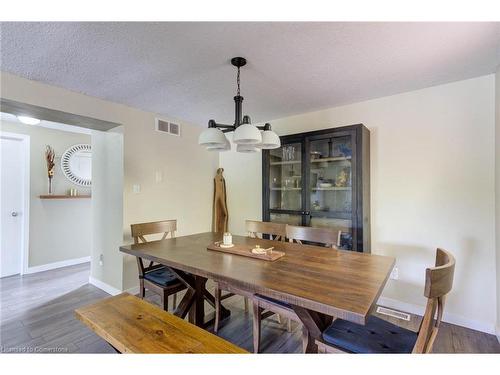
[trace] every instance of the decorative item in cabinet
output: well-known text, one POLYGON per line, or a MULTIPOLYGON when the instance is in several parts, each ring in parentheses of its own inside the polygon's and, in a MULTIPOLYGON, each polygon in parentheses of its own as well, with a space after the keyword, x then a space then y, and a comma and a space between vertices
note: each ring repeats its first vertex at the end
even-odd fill
POLYGON ((335 144, 332 157, 341 157, 350 158, 352 155, 352 149, 348 144, 344 143, 340 143, 336 145, 335 144))
POLYGON ((335 186, 338 187, 345 187, 350 186, 350 168, 346 167, 345 167, 340 170, 335 180, 335 186))
POLYGON ((286 146, 282 148, 283 156, 283 161, 295 161, 295 147, 293 146, 286 146))
POLYGON ((311 150, 310 155, 311 160, 315 160, 320 159, 322 155, 321 152, 317 151, 312 151, 311 150))

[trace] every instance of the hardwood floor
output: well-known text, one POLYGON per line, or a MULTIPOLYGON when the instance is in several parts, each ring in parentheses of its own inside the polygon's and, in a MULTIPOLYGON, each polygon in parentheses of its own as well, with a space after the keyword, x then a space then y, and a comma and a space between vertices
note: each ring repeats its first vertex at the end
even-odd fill
MULTIPOLYGON (((108 296, 105 292, 88 284, 89 264, 83 264, 50 271, 43 272, 22 277, 16 276, 0 279, 0 351, 6 353, 18 352, 65 353, 114 353, 113 349, 75 318, 73 312, 76 308, 108 296)), ((495 336, 453 325, 444 323, 434 346, 434 353, 500 353, 500 345, 495 336)), ((223 321, 219 332, 220 336, 247 350, 252 351, 252 314, 244 312, 242 298, 233 297, 223 304, 232 311, 231 317, 223 321)), ((279 325, 273 318, 262 321, 262 352, 267 353, 301 353, 301 329, 297 323, 292 323, 292 332, 288 333, 285 324, 279 325)), ((413 316, 409 322, 384 316, 380 316, 397 324, 416 330, 420 321, 419 317, 413 316)), ((147 294, 147 300, 159 304, 159 296, 147 294)), ((213 311, 207 304, 207 312, 213 311)))

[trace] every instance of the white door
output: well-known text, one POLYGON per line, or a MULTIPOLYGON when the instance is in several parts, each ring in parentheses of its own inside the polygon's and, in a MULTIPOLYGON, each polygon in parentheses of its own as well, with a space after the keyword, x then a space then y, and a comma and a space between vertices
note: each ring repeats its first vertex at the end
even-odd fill
POLYGON ((22 269, 23 245, 23 217, 24 195, 24 145, 22 139, 11 138, 10 136, 0 135, 1 173, 0 171, 1 187, 1 199, 0 206, 1 222, 0 277, 4 277, 21 273, 22 269))

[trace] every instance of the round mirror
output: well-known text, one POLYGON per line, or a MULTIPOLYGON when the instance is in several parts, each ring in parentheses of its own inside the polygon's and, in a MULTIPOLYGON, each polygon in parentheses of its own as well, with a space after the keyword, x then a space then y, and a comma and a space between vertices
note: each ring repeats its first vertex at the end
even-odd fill
POLYGON ((65 151, 61 159, 61 167, 64 174, 71 182, 77 185, 88 187, 91 187, 91 145, 87 144, 79 144, 72 146, 65 151))

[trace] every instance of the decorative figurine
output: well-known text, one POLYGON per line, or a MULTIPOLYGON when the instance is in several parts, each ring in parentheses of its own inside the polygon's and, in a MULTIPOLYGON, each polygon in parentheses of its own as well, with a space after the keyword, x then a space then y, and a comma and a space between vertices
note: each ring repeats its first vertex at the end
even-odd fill
POLYGON ((320 208, 320 204, 318 200, 314 201, 312 205, 312 209, 316 211, 319 211, 321 207, 320 208))
POLYGON ((343 168, 337 176, 335 180, 335 186, 338 187, 347 187, 347 185, 349 177, 348 172, 345 170, 348 168, 343 168))
POLYGON ((47 145, 46 147, 45 156, 47 166, 48 180, 48 194, 52 194, 52 179, 54 176, 54 168, 55 164, 54 162, 55 156, 55 152, 53 148, 51 146, 47 145))
POLYGON ((339 146, 339 150, 343 155, 345 157, 351 157, 352 155, 352 151, 350 147, 349 148, 346 144, 342 144, 340 145, 339 146))

